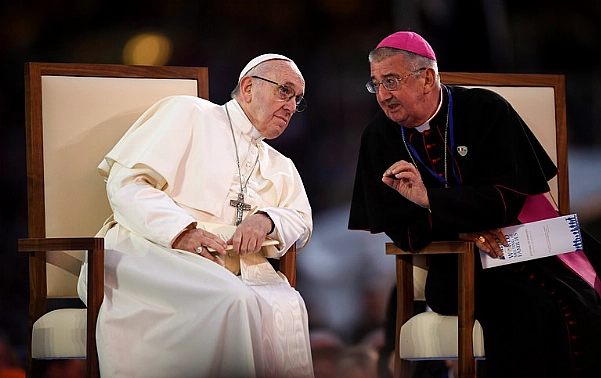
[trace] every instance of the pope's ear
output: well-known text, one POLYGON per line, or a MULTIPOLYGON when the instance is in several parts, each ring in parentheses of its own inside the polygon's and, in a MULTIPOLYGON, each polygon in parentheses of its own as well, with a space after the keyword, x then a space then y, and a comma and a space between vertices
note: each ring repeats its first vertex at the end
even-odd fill
POLYGON ((250 101, 251 97, 252 97, 253 81, 251 77, 247 76, 240 81, 240 94, 244 101, 250 101))

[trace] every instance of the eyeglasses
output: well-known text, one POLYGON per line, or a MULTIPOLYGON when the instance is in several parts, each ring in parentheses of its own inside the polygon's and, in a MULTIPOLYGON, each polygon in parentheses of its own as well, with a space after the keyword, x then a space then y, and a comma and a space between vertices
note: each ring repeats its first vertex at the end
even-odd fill
POLYGON ((256 76, 250 76, 253 78, 262 80, 273 84, 278 86, 278 93, 279 99, 285 102, 289 101, 293 98, 295 98, 296 112, 301 112, 305 110, 307 106, 306 101, 303 96, 299 95, 297 96, 294 90, 290 87, 262 77, 256 76))
POLYGON ((407 74, 399 78, 388 78, 382 81, 383 82, 378 82, 370 81, 365 84, 366 89, 371 93, 378 93, 379 86, 382 85, 386 90, 391 91, 397 90, 400 86, 401 82, 407 78, 422 71, 426 69, 426 67, 418 69, 407 74))

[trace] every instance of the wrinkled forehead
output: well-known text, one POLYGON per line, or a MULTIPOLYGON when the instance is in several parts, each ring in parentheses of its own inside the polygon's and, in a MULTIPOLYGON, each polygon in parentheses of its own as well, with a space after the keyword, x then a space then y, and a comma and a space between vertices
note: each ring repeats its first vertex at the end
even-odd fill
POLYGON ((272 67, 273 71, 276 76, 276 80, 282 84, 294 86, 296 91, 301 93, 304 92, 305 84, 305 80, 300 71, 294 62, 281 60, 279 61, 273 61, 272 67))
POLYGON ((404 55, 400 54, 392 55, 376 61, 370 62, 370 72, 372 78, 377 77, 385 77, 399 75, 403 74, 407 71, 406 64, 406 59, 404 55))
POLYGON ((278 83, 279 84, 285 85, 293 89, 298 96, 304 94, 305 88, 305 81, 299 69, 293 62, 284 60, 272 60, 261 64, 249 71, 248 76, 260 76, 278 83))

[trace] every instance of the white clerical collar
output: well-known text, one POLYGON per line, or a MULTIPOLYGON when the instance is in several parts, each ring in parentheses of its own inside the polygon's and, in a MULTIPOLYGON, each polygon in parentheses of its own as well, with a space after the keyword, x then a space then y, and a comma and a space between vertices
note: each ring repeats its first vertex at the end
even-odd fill
POLYGON ((242 132, 244 134, 248 136, 253 140, 260 141, 264 139, 264 138, 248 118, 239 104, 236 100, 232 99, 226 104, 232 113, 232 121, 235 127, 239 128, 242 132), (233 106, 229 106, 229 104, 233 104, 233 106))
POLYGON ((425 122, 421 125, 415 128, 415 129, 421 133, 425 132, 425 131, 430 129, 430 122, 439 112, 442 106, 443 98, 443 89, 441 86, 440 93, 440 98, 438 106, 436 110, 430 118, 425 122))

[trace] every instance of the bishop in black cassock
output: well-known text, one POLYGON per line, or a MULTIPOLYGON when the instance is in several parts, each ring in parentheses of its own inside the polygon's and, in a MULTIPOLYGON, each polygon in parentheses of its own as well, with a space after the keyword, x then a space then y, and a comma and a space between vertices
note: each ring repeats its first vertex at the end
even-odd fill
MULTIPOLYGON (((518 217, 527 198, 550 190, 547 181, 556 175, 557 169, 540 144, 510 104, 496 93, 487 90, 442 86, 440 111, 429 121, 429 128, 405 128, 391 120, 381 110, 365 129, 362 136, 349 220, 349 229, 386 233, 396 245, 406 250, 417 250, 436 240, 457 240, 460 233, 479 232, 519 223, 518 217), (413 203, 382 182, 382 174, 396 162, 401 160, 415 163, 427 190, 429 209, 413 203)), ((476 317, 483 326, 486 355, 486 377, 601 377, 601 303, 598 293, 588 284, 554 256, 482 270, 479 259, 476 263, 476 317)), ((444 314, 457 314, 457 264, 455 256, 434 256, 431 260, 426 286, 426 301, 434 311, 444 314)), ((596 240, 584 233, 584 251, 597 272, 601 272, 601 248, 596 240)))

